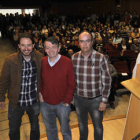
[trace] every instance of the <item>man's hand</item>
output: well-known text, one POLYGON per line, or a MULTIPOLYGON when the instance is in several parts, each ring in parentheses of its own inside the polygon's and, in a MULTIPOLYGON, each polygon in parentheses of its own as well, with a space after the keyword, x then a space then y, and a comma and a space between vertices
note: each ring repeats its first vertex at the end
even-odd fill
POLYGON ((5 103, 4 102, 0 102, 0 109, 4 110, 3 109, 5 108, 5 103))
POLYGON ((107 106, 108 105, 102 102, 100 102, 99 111, 105 111, 105 110, 107 106))
POLYGON ((40 102, 44 102, 42 94, 39 92, 39 98, 40 102))

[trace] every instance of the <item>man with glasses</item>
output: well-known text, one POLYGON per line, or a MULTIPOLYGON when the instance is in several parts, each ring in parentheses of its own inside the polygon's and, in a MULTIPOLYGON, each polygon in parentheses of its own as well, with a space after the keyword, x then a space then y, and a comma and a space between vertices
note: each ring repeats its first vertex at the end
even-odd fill
POLYGON ((89 32, 85 31, 79 35, 79 45, 81 49, 82 50, 78 52, 72 56, 72 59, 75 73, 76 81, 76 85, 77 85, 74 98, 75 104, 76 109, 78 117, 80 134, 80 140, 87 140, 88 138, 88 113, 90 114, 94 127, 94 140, 102 140, 103 138, 103 127, 102 123, 103 119, 103 112, 106 108, 108 100, 108 97, 110 93, 111 83, 111 76, 110 74, 108 62, 104 55, 94 50, 93 49, 93 40, 92 36, 89 32))
POLYGON ((9 134, 10 140, 20 140, 20 128, 22 119, 22 115, 23 117, 25 110, 27 114, 28 114, 31 125, 30 138, 30 140, 39 140, 40 138, 39 126, 38 117, 39 113, 40 113, 38 99, 39 95, 38 91, 39 89, 41 70, 41 60, 43 56, 42 54, 33 50, 34 46, 33 41, 33 39, 31 35, 27 33, 23 33, 19 38, 19 51, 11 55, 6 58, 1 72, 0 83, 0 109, 4 109, 5 107, 4 103, 5 101, 5 94, 8 89, 8 93, 7 93, 9 101, 8 117, 9 121, 9 134))

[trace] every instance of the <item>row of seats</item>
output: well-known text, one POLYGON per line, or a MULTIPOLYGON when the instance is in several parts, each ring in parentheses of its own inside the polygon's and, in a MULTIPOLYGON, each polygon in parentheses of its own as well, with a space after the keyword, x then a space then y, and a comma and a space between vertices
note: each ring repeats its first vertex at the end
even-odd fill
POLYGON ((117 50, 113 50, 113 51, 108 52, 108 56, 109 56, 111 62, 114 66, 118 72, 119 73, 132 73, 135 63, 137 55, 136 54, 134 50, 126 50, 121 53, 117 50))
POLYGON ((109 51, 108 54, 109 57, 111 62, 114 66, 117 72, 118 72, 118 76, 115 80, 114 88, 116 89, 121 88, 122 88, 124 87, 120 84, 122 81, 130 79, 132 76, 133 69, 135 65, 136 61, 137 54, 136 54, 134 50, 126 50, 121 53, 119 52, 121 51, 115 50, 111 51, 109 51))

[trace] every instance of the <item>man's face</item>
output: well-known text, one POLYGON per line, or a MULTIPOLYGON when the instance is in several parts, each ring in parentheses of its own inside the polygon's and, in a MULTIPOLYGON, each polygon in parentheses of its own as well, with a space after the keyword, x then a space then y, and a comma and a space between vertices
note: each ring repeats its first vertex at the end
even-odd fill
POLYGON ((60 46, 59 48, 57 44, 52 44, 51 42, 45 41, 45 45, 44 43, 45 47, 45 52, 48 54, 49 58, 54 59, 56 59, 60 50, 60 46))
POLYGON ((34 46, 34 44, 33 44, 31 39, 27 38, 23 38, 20 40, 20 44, 18 45, 20 49, 20 50, 25 57, 28 56, 30 56, 33 50, 34 46))
POLYGON ((109 39, 108 43, 109 41, 109 44, 112 44, 112 39, 109 39))
POLYGON ((135 39, 134 40, 134 44, 137 44, 138 41, 135 39))
POLYGON ((91 51, 92 51, 93 46, 92 48, 93 42, 91 39, 91 35, 87 32, 84 32, 80 34, 79 37, 79 45, 81 49, 82 52, 89 53, 91 51))

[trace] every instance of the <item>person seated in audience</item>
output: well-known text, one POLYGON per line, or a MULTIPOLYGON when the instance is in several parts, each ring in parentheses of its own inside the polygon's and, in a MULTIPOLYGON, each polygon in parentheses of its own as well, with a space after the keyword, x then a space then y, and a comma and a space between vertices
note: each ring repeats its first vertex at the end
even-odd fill
POLYGON ((19 33, 19 29, 20 28, 16 27, 13 33, 13 43, 16 50, 18 49, 18 45, 19 33))
POLYGON ((39 25, 37 26, 40 33, 41 34, 42 29, 42 25, 41 24, 37 24, 39 25))
POLYGON ((42 37, 43 43, 48 37, 48 33, 46 33, 48 32, 44 33, 44 36, 42 37))
POLYGON ((126 31, 126 28, 123 28, 121 32, 121 37, 124 38, 128 43, 129 37, 128 39, 128 35, 126 31))
POLYGON ((123 51, 128 50, 130 50, 130 45, 131 44, 127 43, 128 42, 124 39, 123 38, 121 44, 119 44, 118 49, 121 53, 123 56, 123 51))
POLYGON ((28 33, 32 35, 32 30, 30 29, 28 29, 27 32, 28 33))
POLYGON ((59 35, 58 37, 56 34, 55 38, 59 41, 60 41, 59 35))
POLYGON ((119 25, 119 23, 116 23, 115 27, 114 25, 114 29, 115 33, 120 32, 121 28, 119 25))
POLYGON ((116 44, 120 44, 122 40, 122 37, 120 36, 120 32, 117 32, 115 35, 114 39, 113 37, 113 43, 116 44))
POLYGON ((132 45, 131 46, 131 50, 134 50, 136 53, 137 55, 140 51, 140 44, 138 43, 138 39, 134 39, 132 45))
POLYGON ((60 42, 61 44, 60 54, 66 56, 67 56, 68 52, 68 46, 65 38, 63 36, 60 42))
POLYGON ((43 42, 42 37, 39 37, 38 42, 39 43, 36 43, 34 47, 35 47, 36 50, 40 52, 44 55, 45 55, 44 49, 44 45, 43 42))
POLYGON ((22 34, 24 31, 24 26, 22 24, 19 29, 19 34, 22 34))
POLYGON ((73 36, 74 38, 74 39, 78 41, 79 33, 80 32, 75 32, 77 33, 73 36))
POLYGON ((32 34, 34 35, 36 33, 40 34, 40 31, 39 31, 37 26, 33 29, 32 34))
POLYGON ((104 41, 105 44, 108 43, 110 38, 113 38, 111 34, 112 33, 110 33, 107 31, 104 41))
POLYGON ((113 45, 113 41, 112 38, 109 38, 109 42, 105 44, 105 51, 108 52, 114 50, 116 50, 116 48, 114 44, 113 45))
POLYGON ((103 53, 105 50, 104 45, 102 41, 102 38, 100 37, 98 38, 97 39, 97 40, 95 44, 93 45, 93 49, 99 52, 103 53))
POLYGON ((131 35, 133 39, 138 38, 136 39, 140 38, 140 33, 138 32, 138 28, 134 28, 134 30, 131 35))
POLYGON ((110 63, 110 60, 109 62, 109 67, 112 79, 111 87, 110 92, 109 99, 108 97, 108 102, 111 108, 114 109, 115 109, 115 104, 114 103, 115 99, 116 89, 114 87, 116 79, 118 76, 118 74, 114 66, 112 66, 114 65, 110 63))
POLYGON ((106 29, 105 29, 101 31, 100 34, 102 38, 103 44, 105 41, 105 39, 107 35, 107 33, 106 29))
POLYGON ((69 46, 69 49, 72 49, 74 52, 75 53, 81 50, 77 44, 76 44, 74 40, 72 40, 69 46))
POLYGON ((127 29, 127 31, 126 29, 127 33, 131 33, 135 30, 134 29, 131 24, 130 24, 127 29))
POLYGON ((94 40, 96 36, 95 37, 95 33, 96 35, 97 33, 100 38, 100 34, 97 30, 96 26, 93 26, 93 29, 91 33, 94 40))
POLYGON ((124 28, 128 29, 128 26, 127 26, 125 21, 123 21, 120 25, 121 29, 125 29, 124 28))
POLYGON ((119 24, 120 19, 120 15, 118 10, 116 10, 114 14, 114 24, 115 26, 118 22, 119 24))
POLYGON ((96 44, 99 37, 100 39, 101 37, 98 33, 97 31, 95 34, 95 37, 93 43, 96 44))
POLYGON ((129 34, 128 32, 128 38, 129 38, 128 42, 130 45, 131 46, 133 39, 130 32, 129 34))
POLYGON ((111 26, 111 27, 108 32, 112 34, 113 35, 115 33, 114 26, 111 26))
POLYGON ((39 34, 37 32, 34 34, 34 38, 32 39, 34 39, 34 43, 37 44, 38 44, 39 40, 39 34))
POLYGON ((63 38, 63 34, 59 28, 56 28, 56 35, 59 36, 60 40, 62 36, 63 38))
POLYGON ((71 49, 68 49, 68 52, 67 57, 71 59, 71 57, 74 53, 75 52, 71 49))
POLYGON ((130 24, 131 18, 131 16, 129 12, 127 11, 126 10, 124 16, 124 20, 126 24, 126 25, 130 24))
POLYGON ((53 33, 50 27, 48 27, 48 37, 53 36, 53 33))
POLYGON ((46 25, 44 25, 41 31, 41 35, 43 36, 47 31, 48 34, 48 30, 46 25))

